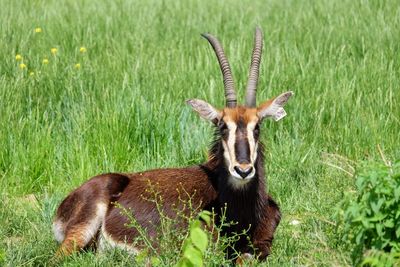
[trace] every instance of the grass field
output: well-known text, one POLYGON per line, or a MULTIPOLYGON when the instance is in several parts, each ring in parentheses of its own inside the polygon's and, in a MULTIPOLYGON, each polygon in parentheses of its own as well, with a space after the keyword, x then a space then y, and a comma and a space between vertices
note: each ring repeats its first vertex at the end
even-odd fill
MULTIPOLYGON (((363 160, 380 160, 378 144, 388 159, 400 159, 400 6, 397 1, 328 1, 287 0, 249 1, 78 1, 60 0, 14 1, 0 0, 0 201, 0 266, 45 266, 57 247, 50 229, 55 209, 68 192, 93 175, 116 171, 135 171, 171 166, 186 166, 204 162, 212 135, 212 126, 199 119, 183 101, 189 98, 201 98, 222 108, 224 102, 222 80, 216 59, 208 43, 199 34, 207 31, 218 36, 224 46, 232 67, 241 100, 247 78, 255 24, 260 25, 264 32, 265 42, 258 96, 259 102, 291 89, 296 93, 285 109, 289 115, 280 122, 265 122, 262 134, 267 147, 266 160, 269 191, 281 205, 283 220, 277 232, 272 254, 264 266, 351 266, 350 248, 341 242, 333 215, 344 193, 353 189, 352 166, 363 160), (22 60, 16 61, 16 54, 22 55, 22 60), (296 219, 301 225, 289 224, 296 219)), ((124 266, 132 262, 128 256, 116 252, 107 255, 80 254, 65 260, 63 266, 124 266)))

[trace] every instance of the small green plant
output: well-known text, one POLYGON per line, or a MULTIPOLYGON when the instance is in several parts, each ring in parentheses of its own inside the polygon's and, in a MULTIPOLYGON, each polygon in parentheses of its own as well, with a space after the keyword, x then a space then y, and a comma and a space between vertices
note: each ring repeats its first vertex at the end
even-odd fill
POLYGON ((187 236, 187 232, 183 229, 179 229, 179 225, 192 225, 198 212, 197 207, 193 207, 191 197, 183 188, 179 187, 178 191, 180 192, 178 202, 170 206, 176 214, 176 216, 167 216, 164 209, 164 199, 158 188, 158 184, 152 184, 149 180, 148 187, 145 192, 141 197, 156 209, 159 216, 159 221, 151 223, 157 232, 157 242, 149 236, 147 231, 136 219, 134 215, 134 210, 127 209, 117 203, 114 203, 128 219, 129 223, 125 226, 133 228, 138 232, 138 236, 135 240, 132 245, 145 248, 135 257, 135 262, 140 265, 144 265, 150 262, 152 266, 174 266, 178 257, 179 259, 180 246, 187 236))
POLYGON ((121 214, 127 217, 128 221, 125 227, 130 227, 136 229, 138 235, 131 245, 143 248, 134 258, 135 263, 141 266, 149 263, 153 266, 174 266, 178 267, 205 266, 223 266, 231 264, 233 260, 226 258, 226 249, 232 249, 236 256, 240 253, 236 251, 233 244, 243 237, 247 237, 247 230, 227 236, 223 233, 223 227, 228 227, 236 223, 226 221, 225 213, 226 207, 223 210, 218 220, 219 224, 214 224, 216 215, 214 211, 200 210, 198 206, 194 205, 192 201, 192 197, 182 187, 178 191, 180 192, 178 202, 170 207, 175 211, 175 216, 167 216, 163 208, 164 200, 156 184, 149 183, 145 194, 142 195, 143 200, 153 204, 160 218, 158 222, 154 226, 157 232, 157 239, 151 238, 144 227, 137 221, 134 215, 134 210, 128 209, 117 203, 113 203, 120 209, 121 214))
POLYGON ((203 229, 203 225, 202 221, 204 221, 207 226, 210 226, 211 222, 211 213, 207 211, 202 211, 199 215, 197 219, 191 222, 190 227, 189 234, 183 244, 182 252, 182 256, 176 266, 179 267, 203 266, 204 255, 207 249, 208 243, 208 233, 203 229))
POLYGON ((361 266, 385 267, 390 266, 400 266, 400 252, 392 251, 394 252, 389 252, 389 253, 377 250, 371 250, 366 252, 364 260, 361 262, 361 266))
POLYGON ((353 255, 353 260, 355 264, 364 264, 376 266, 388 266, 384 262, 394 261, 399 261, 400 241, 400 162, 388 166, 384 164, 372 163, 363 164, 356 173, 356 193, 347 195, 341 204, 343 209, 341 213, 344 225, 344 239, 354 246, 353 255))
POLYGON ((246 235, 246 232, 237 234, 227 237, 222 234, 222 227, 226 227, 232 224, 232 222, 226 222, 224 212, 220 219, 220 225, 213 225, 215 213, 198 209, 200 208, 192 203, 192 197, 183 188, 179 188, 179 198, 177 203, 171 206, 175 213, 175 216, 167 216, 164 209, 164 200, 156 184, 149 183, 145 194, 142 195, 143 200, 153 204, 160 218, 154 226, 157 232, 157 240, 150 237, 145 229, 136 219, 134 215, 134 210, 127 209, 117 203, 113 203, 119 208, 121 213, 129 219, 126 227, 135 228, 138 233, 137 237, 131 245, 144 248, 135 257, 135 263, 141 266, 149 263, 153 266, 175 266, 179 267, 200 266, 216 266, 225 265, 231 262, 226 258, 225 251, 228 247, 232 247, 234 242, 242 235, 246 235), (214 237, 213 243, 208 241, 214 237), (154 246, 156 240, 157 247, 154 246))

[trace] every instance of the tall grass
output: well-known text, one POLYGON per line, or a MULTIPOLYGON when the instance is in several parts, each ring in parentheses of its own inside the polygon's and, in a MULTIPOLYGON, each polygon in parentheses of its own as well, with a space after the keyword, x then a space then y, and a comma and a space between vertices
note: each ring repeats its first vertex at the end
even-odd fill
MULTIPOLYGON (((289 89, 297 93, 287 106, 288 116, 280 123, 266 122, 262 134, 267 147, 266 160, 269 191, 282 206, 283 221, 278 230, 268 266, 319 265, 350 265, 348 248, 341 244, 334 231, 333 210, 345 191, 351 190, 352 178, 344 172, 346 159, 354 161, 378 158, 377 145, 391 158, 400 158, 400 90, 400 7, 397 1, 306 1, 277 0, 259 1, 72 1, 62 0, 12 1, 0 0, 0 191, 3 204, 0 208, 0 258, 8 266, 45 264, 56 248, 49 229, 56 206, 68 192, 94 174, 116 171, 136 171, 159 167, 192 165, 206 160, 207 147, 211 139, 211 126, 197 118, 183 102, 190 97, 202 98, 220 107, 224 103, 221 74, 213 52, 200 33, 209 32, 218 36, 224 46, 232 67, 239 96, 242 100, 248 72, 254 27, 259 24, 264 30, 265 46, 258 92, 259 102, 289 89), (15 58, 16 54, 22 55, 27 68, 22 70, 15 58), (56 56, 50 53, 51 48, 58 48, 56 56), (86 54, 79 51, 81 46, 88 48, 86 54), (292 220, 299 220, 301 225, 291 225, 292 220), (42 62, 44 57, 50 61, 46 66, 42 62), (42 33, 34 33, 37 27, 42 29, 42 33)), ((130 262, 124 255, 96 256, 88 252, 67 260, 65 265, 111 265, 117 260, 121 266, 130 262)))

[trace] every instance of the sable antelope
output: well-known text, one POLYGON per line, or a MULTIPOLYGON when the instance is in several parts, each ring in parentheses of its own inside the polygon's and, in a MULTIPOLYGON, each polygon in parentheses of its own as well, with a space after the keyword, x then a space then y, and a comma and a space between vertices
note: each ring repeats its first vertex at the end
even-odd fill
MULTIPOLYGON (((58 208, 53 227, 56 239, 61 243, 57 255, 66 255, 85 248, 98 238, 96 245, 101 248, 105 244, 122 247, 135 252, 142 248, 132 244, 139 234, 136 228, 125 226, 129 221, 125 213, 121 213, 121 206, 130 212, 135 219, 156 243, 157 227, 160 221, 160 215, 153 202, 145 197, 149 184, 156 187, 163 199, 163 213, 173 218, 183 189, 190 196, 194 206, 201 210, 214 210, 217 219, 224 208, 226 220, 238 222, 222 230, 228 235, 246 230, 252 243, 251 247, 246 238, 240 238, 234 245, 234 249, 241 253, 250 253, 252 246, 260 260, 264 259, 269 255, 274 233, 280 221, 281 214, 278 205, 266 192, 264 167, 263 146, 260 140, 260 125, 264 118, 273 118, 277 120, 286 115, 283 107, 292 95, 290 91, 269 100, 256 107, 256 92, 262 48, 262 33, 258 27, 255 32, 255 39, 247 88, 245 106, 238 105, 230 66, 219 41, 211 34, 202 34, 211 45, 217 57, 222 72, 227 106, 221 110, 215 108, 206 102, 198 99, 193 99, 186 101, 201 117, 212 122, 216 127, 214 141, 209 152, 209 161, 196 166, 181 168, 157 169, 132 174, 114 173, 95 176, 68 195, 58 208)), ((228 251, 228 256, 233 257, 232 252, 228 251)))

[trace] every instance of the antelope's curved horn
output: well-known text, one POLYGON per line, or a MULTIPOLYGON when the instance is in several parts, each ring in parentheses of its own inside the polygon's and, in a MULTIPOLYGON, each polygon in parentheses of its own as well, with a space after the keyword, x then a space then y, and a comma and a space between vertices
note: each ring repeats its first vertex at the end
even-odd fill
POLYGON ((261 28, 257 27, 255 31, 254 44, 251 61, 251 65, 249 75, 246 92, 246 106, 251 107, 255 107, 256 105, 256 94, 257 86, 259 75, 259 71, 263 44, 261 28))
POLYGON ((228 61, 225 55, 222 47, 218 40, 213 36, 209 34, 202 34, 203 37, 207 39, 213 48, 218 60, 223 77, 224 89, 225 87, 226 106, 232 108, 232 107, 236 107, 237 103, 236 95, 234 85, 233 78, 230 66, 228 61))

